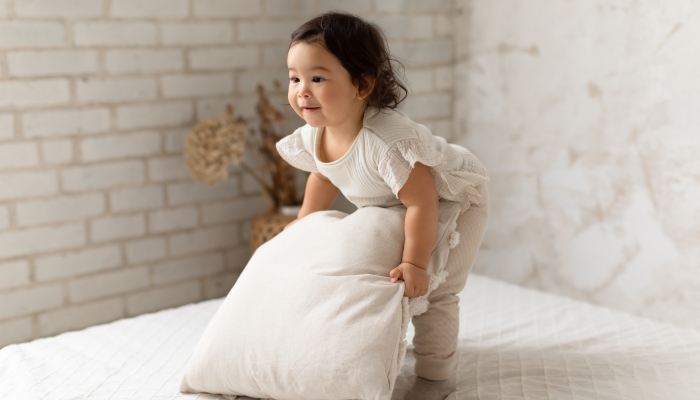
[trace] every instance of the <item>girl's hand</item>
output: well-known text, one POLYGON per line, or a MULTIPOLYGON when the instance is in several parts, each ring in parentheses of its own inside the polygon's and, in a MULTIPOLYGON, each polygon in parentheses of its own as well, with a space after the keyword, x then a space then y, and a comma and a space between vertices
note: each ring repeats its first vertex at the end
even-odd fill
POLYGON ((430 278, 426 270, 409 263, 404 262, 397 267, 391 270, 389 275, 392 283, 396 283, 400 279, 405 281, 405 290, 404 295, 410 298, 417 297, 424 295, 427 293, 430 281, 430 278))
POLYGON ((297 222, 298 220, 299 222, 299 218, 297 218, 293 220, 284 227, 283 230, 285 230, 293 224, 297 222))

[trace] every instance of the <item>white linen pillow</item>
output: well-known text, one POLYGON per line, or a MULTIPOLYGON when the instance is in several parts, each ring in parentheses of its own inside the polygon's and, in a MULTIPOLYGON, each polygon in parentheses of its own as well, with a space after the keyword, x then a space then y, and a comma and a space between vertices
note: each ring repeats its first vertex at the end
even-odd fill
POLYGON ((431 277, 429 293, 411 300, 404 296, 404 282, 390 283, 389 271, 400 264, 403 250, 405 206, 361 208, 349 215, 338 211, 321 211, 310 214, 258 248, 205 330, 188 362, 180 386, 180 392, 243 395, 260 398, 289 399, 346 399, 381 400, 390 399, 398 372, 402 366, 406 350, 405 334, 411 317, 425 311, 428 305, 427 295, 446 279, 445 265, 449 250, 459 242, 459 233, 455 232, 460 203, 440 200, 437 235, 428 270, 431 277))

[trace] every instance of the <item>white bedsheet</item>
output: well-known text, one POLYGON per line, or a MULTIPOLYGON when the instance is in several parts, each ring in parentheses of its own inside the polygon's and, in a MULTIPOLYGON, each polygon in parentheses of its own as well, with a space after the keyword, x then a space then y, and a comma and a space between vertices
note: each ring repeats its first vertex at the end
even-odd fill
MULTIPOLYGON (((698 331, 640 318, 573 300, 520 287, 472 273, 461 296, 459 348, 453 377, 457 390, 447 399, 700 399, 700 335, 698 331)), ((223 299, 215 299, 127 319, 0 349, 0 399, 218 399, 224 396, 179 393, 178 388, 185 364, 208 322, 223 299)), ((397 381, 393 399, 402 399, 412 384, 414 360, 410 345, 402 372, 397 381)), ((413 333, 412 325, 408 333, 409 343, 413 333)))

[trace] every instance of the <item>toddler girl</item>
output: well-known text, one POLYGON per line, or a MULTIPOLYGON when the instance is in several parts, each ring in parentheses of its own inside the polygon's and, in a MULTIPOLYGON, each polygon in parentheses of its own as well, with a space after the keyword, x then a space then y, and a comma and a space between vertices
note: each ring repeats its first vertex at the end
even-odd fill
POLYGON ((390 271, 391 282, 405 281, 405 296, 416 297, 427 293, 429 277, 426 271, 436 237, 439 198, 459 202, 463 205, 456 224, 461 240, 451 252, 446 267, 448 279, 429 295, 430 306, 426 312, 412 319, 415 329, 414 346, 416 382, 408 395, 407 400, 443 399, 451 391, 447 382, 451 374, 458 336, 458 293, 463 289, 483 236, 488 215, 487 172, 477 158, 466 149, 433 135, 426 127, 413 121, 396 107, 408 93, 394 71, 385 38, 380 28, 350 14, 332 12, 321 15, 300 26, 293 34, 287 58, 289 77, 288 101, 293 110, 308 123, 276 143, 279 154, 292 166, 310 172, 299 217, 285 228, 307 215, 331 207, 340 190, 356 207, 406 205, 405 240, 402 263, 390 271))

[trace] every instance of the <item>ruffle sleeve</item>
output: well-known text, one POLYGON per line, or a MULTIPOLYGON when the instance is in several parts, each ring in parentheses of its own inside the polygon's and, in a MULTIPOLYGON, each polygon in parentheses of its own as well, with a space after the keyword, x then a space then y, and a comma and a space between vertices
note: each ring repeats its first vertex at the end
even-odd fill
POLYGON ((277 151, 284 160, 294 167, 301 170, 309 172, 318 172, 313 155, 308 151, 304 145, 301 127, 294 132, 278 141, 276 144, 277 151))
MULTIPOLYGON (((407 139, 395 143, 388 149, 383 157, 378 161, 378 170, 380 175, 398 199, 398 193, 406 182, 416 162, 419 162, 430 167, 438 193, 440 198, 464 203, 468 207, 469 203, 478 204, 482 199, 475 186, 488 180, 488 176, 484 168, 473 171, 466 169, 448 171, 444 170, 447 160, 447 156, 419 139, 407 139)), ((470 159, 466 152, 459 152, 464 158, 464 166, 472 165, 478 161, 470 159)))

